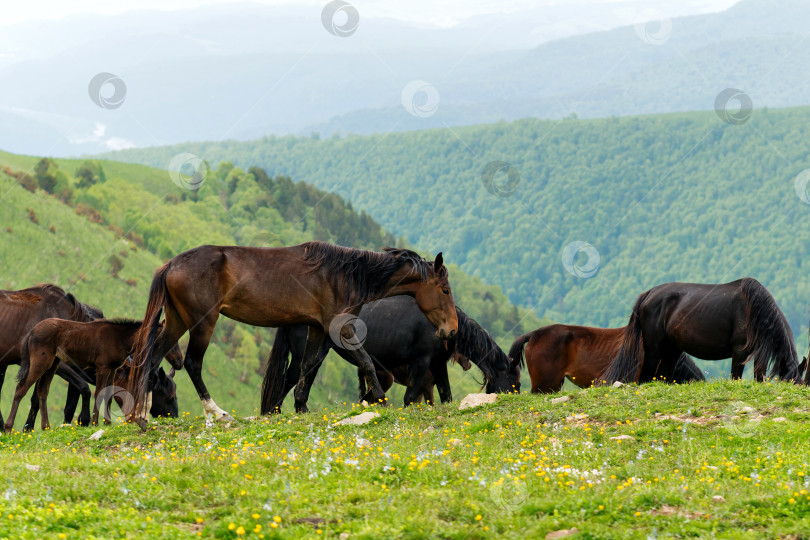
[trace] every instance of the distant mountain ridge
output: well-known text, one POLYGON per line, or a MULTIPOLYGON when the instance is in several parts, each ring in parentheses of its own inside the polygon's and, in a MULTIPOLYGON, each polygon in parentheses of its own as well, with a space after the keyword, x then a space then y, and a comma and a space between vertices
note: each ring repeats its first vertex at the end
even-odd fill
MULTIPOLYGON (((711 109, 716 95, 729 86, 748 92, 757 106, 779 107, 810 104, 805 88, 810 82, 808 48, 803 46, 810 9, 803 1, 788 0, 775 9, 768 0, 744 0, 724 12, 673 18, 661 29, 653 21, 640 30, 633 25, 550 41, 532 49, 512 50, 502 44, 525 47, 563 35, 614 26, 629 18, 617 15, 619 7, 599 6, 602 28, 577 25, 576 6, 560 7, 562 20, 572 22, 551 28, 543 27, 542 10, 473 18, 449 29, 409 24, 382 18, 363 17, 356 34, 344 39, 332 36, 323 27, 318 6, 297 9, 250 5, 228 8, 216 6, 175 13, 136 12, 118 17, 77 17, 58 23, 24 24, 0 35, 0 75, 6 83, 0 87, 0 148, 19 153, 69 155, 200 140, 250 139, 272 134, 364 134, 460 126, 523 118, 600 117, 632 114, 711 109), (126 96, 120 108, 106 110, 94 105, 88 95, 88 81, 99 72, 111 72, 126 83, 126 96), (402 96, 412 81, 424 81, 436 90, 435 114, 409 115, 401 103, 423 99, 424 95, 402 96), (644 32, 662 32, 659 46, 643 41, 644 32)), ((621 4, 642 19, 660 17, 639 1, 621 4)))

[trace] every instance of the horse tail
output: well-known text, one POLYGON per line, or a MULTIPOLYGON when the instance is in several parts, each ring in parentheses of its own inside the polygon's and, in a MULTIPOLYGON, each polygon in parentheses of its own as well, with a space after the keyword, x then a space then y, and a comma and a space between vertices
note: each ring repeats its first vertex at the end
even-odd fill
POLYGON ((20 367, 16 379, 18 383, 24 382, 28 376, 30 368, 30 356, 29 345, 31 337, 33 333, 33 328, 24 338, 20 346, 20 367))
POLYGON ((526 361, 524 357, 524 348, 527 342, 532 338, 534 331, 518 337, 513 342, 510 348, 508 355, 511 365, 518 365, 522 368, 526 365, 526 361))
POLYGON ((694 381, 706 381, 703 373, 690 356, 682 352, 676 363, 672 376, 672 382, 679 383, 694 381))
POLYGON ((138 412, 142 410, 146 392, 146 386, 148 375, 151 371, 151 357, 160 327, 160 316, 169 298, 166 282, 166 276, 169 271, 171 260, 156 270, 150 289, 147 307, 143 322, 135 336, 132 356, 133 360, 128 376, 128 388, 133 397, 133 406, 130 420, 136 420, 138 412))
POLYGON ((745 302, 747 315, 745 352, 747 360, 753 357, 755 373, 764 375, 770 363, 769 378, 779 377, 784 380, 797 381, 799 377, 798 369, 799 361, 792 332, 785 316, 768 290, 754 278, 744 278, 742 282, 741 294, 745 302))
POLYGON ((621 346, 618 353, 600 377, 604 382, 609 384, 617 381, 622 382, 634 382, 638 379, 644 360, 644 354, 642 334, 639 312, 642 304, 648 296, 651 291, 646 291, 639 296, 634 304, 630 318, 625 328, 621 346))
POLYGON ((282 402, 286 376, 289 364, 291 327, 281 327, 277 329, 275 339, 266 366, 261 391, 261 405, 260 410, 262 415, 274 412, 280 412, 282 402))

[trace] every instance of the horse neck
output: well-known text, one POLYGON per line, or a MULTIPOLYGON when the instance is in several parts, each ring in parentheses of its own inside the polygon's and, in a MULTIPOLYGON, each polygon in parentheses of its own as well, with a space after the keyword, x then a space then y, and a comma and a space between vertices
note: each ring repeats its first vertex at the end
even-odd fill
POLYGON ((415 296, 417 291, 424 283, 419 274, 415 273, 410 262, 399 268, 392 274, 378 299, 394 296, 402 295, 415 296))

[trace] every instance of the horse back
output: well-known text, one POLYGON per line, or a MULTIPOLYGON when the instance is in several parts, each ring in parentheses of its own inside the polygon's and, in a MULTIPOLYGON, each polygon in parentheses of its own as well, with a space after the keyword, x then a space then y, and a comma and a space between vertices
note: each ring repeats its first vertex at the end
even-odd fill
POLYGON ((16 291, 8 290, 0 291, 0 365, 18 364, 20 360, 20 343, 27 333, 39 322, 49 318, 70 318, 74 312, 76 306, 68 300, 63 290, 53 285, 43 285, 16 291))
POLYGON ((277 248, 267 248, 236 246, 206 246, 198 247, 178 255, 170 261, 166 279, 169 297, 175 305, 181 306, 193 323, 208 315, 214 310, 234 320, 258 326, 278 326, 296 324, 320 324, 325 306, 333 306, 335 298, 324 297, 324 276, 317 272, 310 272, 302 260, 304 249, 300 246, 277 248), (303 289, 310 294, 301 294, 303 289))

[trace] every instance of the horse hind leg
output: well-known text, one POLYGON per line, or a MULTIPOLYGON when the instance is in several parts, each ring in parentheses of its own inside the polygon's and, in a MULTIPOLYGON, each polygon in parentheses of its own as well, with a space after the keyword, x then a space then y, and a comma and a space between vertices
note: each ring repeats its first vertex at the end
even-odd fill
MULTIPOLYGON (((4 381, 8 365, 0 365, 0 391, 2 391, 2 388, 4 381)), ((0 425, 4 424, 3 420, 3 416, 1 410, 0 412, 0 425)))
POLYGON ((562 347, 556 347, 547 352, 542 352, 536 353, 531 341, 526 348, 526 360, 531 382, 531 393, 537 394, 539 393, 546 394, 559 392, 563 385, 566 374, 566 368, 562 356, 565 352, 558 350, 562 347))
POLYGON ((312 326, 308 329, 306 345, 301 363, 299 378, 294 391, 294 407, 297 413, 303 413, 308 412, 307 403, 312 384, 323 359, 321 355, 322 345, 326 335, 321 327, 312 326))
MULTIPOLYGON (((35 384, 50 370, 56 371, 57 363, 53 354, 49 355, 47 351, 35 355, 31 354, 29 358, 29 370, 25 380, 18 382, 14 395, 10 410, 4 426, 5 432, 10 432, 13 428, 14 423, 19 405, 31 387, 35 384), (47 361, 50 355, 50 363, 47 361)), ((41 410, 41 419, 47 420, 47 411, 41 410)))
POLYGON ((47 409, 47 399, 51 383, 58 366, 58 362, 54 362, 36 383, 36 391, 39 399, 41 419, 41 429, 44 430, 50 429, 50 424, 47 409))
POLYGON ((736 352, 732 355, 731 370, 731 380, 737 380, 741 379, 745 368, 746 360, 744 353, 736 352))

